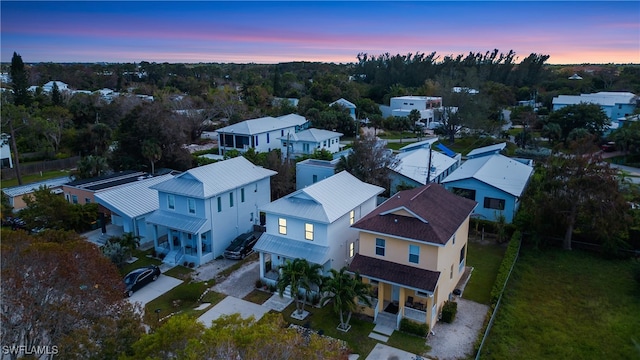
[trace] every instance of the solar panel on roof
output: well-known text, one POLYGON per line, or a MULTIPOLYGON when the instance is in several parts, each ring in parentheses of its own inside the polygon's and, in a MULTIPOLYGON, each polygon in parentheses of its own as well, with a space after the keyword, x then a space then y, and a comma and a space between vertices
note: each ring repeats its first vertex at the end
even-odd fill
POLYGON ((454 157, 455 156, 455 152, 448 148, 442 144, 437 144, 436 146, 443 152, 448 156, 450 157, 454 157))

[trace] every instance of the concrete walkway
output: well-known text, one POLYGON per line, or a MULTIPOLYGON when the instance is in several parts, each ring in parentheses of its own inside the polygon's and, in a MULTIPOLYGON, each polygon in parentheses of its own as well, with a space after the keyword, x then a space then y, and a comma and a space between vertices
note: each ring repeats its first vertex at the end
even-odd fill
POLYGON ((240 314, 241 317, 245 319, 253 316, 257 320, 261 319, 270 309, 262 305, 260 305, 230 296, 228 296, 198 318, 198 320, 206 326, 211 326, 212 321, 224 315, 228 315, 236 313, 240 314))

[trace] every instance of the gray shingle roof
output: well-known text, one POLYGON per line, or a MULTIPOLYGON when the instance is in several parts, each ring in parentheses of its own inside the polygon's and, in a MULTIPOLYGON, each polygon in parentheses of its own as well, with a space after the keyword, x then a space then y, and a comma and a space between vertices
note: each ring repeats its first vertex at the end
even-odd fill
POLYGON ((331 223, 371 198, 376 196, 385 190, 381 187, 362 182, 345 170, 332 176, 263 206, 259 209, 265 212, 312 220, 323 223, 331 223))
POLYGON ((255 165, 240 155, 239 157, 234 158, 191 169, 171 179, 153 186, 152 188, 159 191, 198 198, 208 198, 263 179, 275 175, 275 171, 263 168, 255 165))

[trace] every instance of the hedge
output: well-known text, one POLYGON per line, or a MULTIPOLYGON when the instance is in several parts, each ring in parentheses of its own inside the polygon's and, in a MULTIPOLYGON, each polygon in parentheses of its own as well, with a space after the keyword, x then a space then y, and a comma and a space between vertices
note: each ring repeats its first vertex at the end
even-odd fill
POLYGON ((406 318, 402 318, 400 322, 400 331, 407 333, 416 335, 422 337, 426 337, 428 333, 429 329, 427 324, 421 324, 410 320, 406 318))

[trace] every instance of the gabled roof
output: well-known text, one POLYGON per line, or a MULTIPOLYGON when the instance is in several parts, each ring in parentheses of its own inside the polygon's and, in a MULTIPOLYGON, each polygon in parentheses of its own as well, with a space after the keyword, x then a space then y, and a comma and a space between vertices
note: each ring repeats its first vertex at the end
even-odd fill
POLYGON ((474 149, 467 154, 467 157, 470 158, 477 157, 485 155, 498 153, 506 148, 506 142, 502 142, 504 143, 500 143, 487 146, 474 149))
POLYGON ((7 196, 12 197, 18 196, 34 192, 36 190, 37 190, 42 186, 49 188, 56 188, 68 183, 71 179, 68 177, 60 177, 38 182, 29 184, 6 188, 1 189, 7 196))
POLYGON ((444 245, 449 240, 468 217, 476 206, 476 202, 456 195, 448 191, 439 184, 432 183, 410 190, 398 192, 370 213, 351 226, 364 231, 444 245), (410 212, 400 210, 407 209, 418 216, 422 219, 410 216, 410 212), (426 220, 426 223, 420 219, 426 220))
POLYGON ((376 196, 385 190, 381 187, 369 184, 361 181, 346 171, 341 172, 265 205, 259 210, 269 213, 284 215, 311 220, 323 223, 331 223, 371 198, 376 196))
POLYGON ((431 151, 427 148, 418 148, 414 150, 401 152, 395 156, 400 160, 392 170, 395 172, 415 181, 421 184, 426 184, 427 180, 427 169, 429 165, 429 157, 431 152, 431 164, 432 170, 429 176, 431 181, 456 163, 456 160, 437 151, 431 151))
POLYGON ((496 188, 514 196, 520 197, 524 191, 529 179, 533 172, 533 167, 526 165, 521 162, 499 154, 486 156, 470 159, 466 161, 458 168, 443 180, 442 183, 448 183, 460 180, 473 178, 496 188))
POLYGON ((357 253, 349 266, 349 272, 358 273, 362 276, 376 280, 401 285, 415 290, 433 293, 437 285, 440 276, 440 272, 427 270, 412 266, 400 264, 376 258, 365 256, 357 253))
POLYGON ((356 105, 353 103, 343 98, 341 98, 329 104, 329 106, 333 106, 334 104, 338 104, 343 106, 347 108, 356 108, 356 105))
POLYGON ((247 120, 218 129, 218 133, 231 133, 247 135, 253 135, 267 132, 296 126, 300 126, 306 123, 307 121, 304 117, 296 114, 290 114, 275 118, 273 117, 265 117, 247 120))
POLYGON ((226 160, 191 169, 173 178, 155 185, 151 188, 163 192, 198 198, 208 198, 263 179, 277 174, 277 172, 257 166, 252 163, 242 156, 226 160))
POLYGON ((342 133, 321 129, 314 128, 310 128, 296 133, 293 133, 288 136, 279 137, 280 140, 287 141, 297 141, 312 142, 316 143, 320 142, 337 137, 344 135, 342 133))
POLYGON ((150 188, 151 186, 167 180, 173 178, 173 175, 165 175, 147 178, 115 188, 96 193, 95 198, 97 202, 112 210, 125 215, 130 218, 134 218, 151 212, 159 208, 159 202, 157 190, 150 188))

